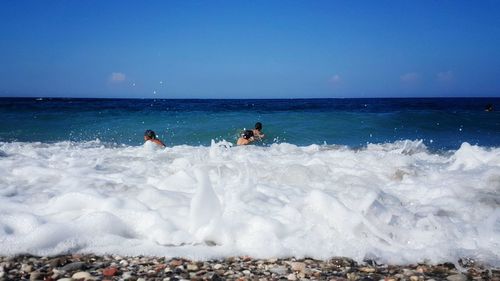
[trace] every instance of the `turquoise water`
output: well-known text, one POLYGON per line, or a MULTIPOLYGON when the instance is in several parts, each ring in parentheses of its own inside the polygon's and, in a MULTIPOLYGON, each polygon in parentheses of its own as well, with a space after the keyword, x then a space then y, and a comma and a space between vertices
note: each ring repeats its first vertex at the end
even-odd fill
POLYGON ((268 145, 278 142, 286 142, 298 145, 323 144, 336 144, 357 147, 372 143, 393 142, 397 140, 423 140, 426 146, 435 149, 456 149, 464 142, 490 147, 500 147, 500 98, 468 99, 306 99, 274 100, 160 100, 138 99, 34 99, 1 98, 0 103, 0 141, 7 142, 15 141, 32 142, 85 141, 98 139, 106 143, 139 145, 143 143, 142 134, 147 129, 153 129, 168 146, 187 144, 209 146, 212 139, 235 142, 239 132, 245 128, 251 128, 258 121, 263 123, 266 140, 259 145, 268 145), (484 112, 486 104, 496 105, 497 111, 484 112))

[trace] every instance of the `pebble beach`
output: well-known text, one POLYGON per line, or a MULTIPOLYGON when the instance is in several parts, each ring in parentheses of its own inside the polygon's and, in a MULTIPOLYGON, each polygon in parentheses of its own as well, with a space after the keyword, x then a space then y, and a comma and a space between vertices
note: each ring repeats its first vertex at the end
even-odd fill
POLYGON ((325 260, 286 258, 288 259, 254 259, 250 257, 233 257, 219 260, 195 261, 179 258, 168 259, 159 257, 125 257, 113 255, 102 256, 73 254, 48 257, 22 256, 8 257, 0 257, 0 281, 15 280, 78 281, 99 280, 125 280, 134 281, 157 280, 305 280, 383 280, 387 281, 408 280, 414 281, 425 280, 445 280, 454 281, 477 280, 500 280, 500 269, 479 264, 471 260, 460 260, 456 265, 452 263, 434 264, 419 264, 397 265, 378 264, 372 261, 358 263, 348 258, 338 257, 325 260))

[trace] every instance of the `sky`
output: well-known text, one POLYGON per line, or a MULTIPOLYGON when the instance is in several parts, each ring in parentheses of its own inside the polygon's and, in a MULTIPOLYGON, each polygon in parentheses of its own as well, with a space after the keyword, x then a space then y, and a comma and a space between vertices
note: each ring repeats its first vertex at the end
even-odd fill
POLYGON ((2 0, 0 4, 0 97, 25 97, 188 98, 327 98, 386 97, 500 97, 500 1, 430 1, 424 0, 378 1, 265 0, 217 1, 142 1, 56 0, 48 1, 2 0))

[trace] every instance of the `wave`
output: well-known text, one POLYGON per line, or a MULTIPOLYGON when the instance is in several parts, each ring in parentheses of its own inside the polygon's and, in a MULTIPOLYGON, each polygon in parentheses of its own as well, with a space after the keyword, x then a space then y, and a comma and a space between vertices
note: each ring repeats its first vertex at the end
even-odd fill
POLYGON ((500 148, 486 148, 463 143, 457 151, 431 152, 421 141, 403 141, 381 144, 372 144, 356 149, 344 146, 320 145, 299 146, 284 143, 268 146, 231 147, 227 142, 213 142, 210 147, 184 145, 160 149, 149 143, 138 147, 95 142, 60 142, 51 144, 34 142, 0 142, 0 255, 27 253, 38 255, 52 255, 71 252, 104 254, 178 256, 200 259, 239 255, 248 255, 261 258, 294 256, 324 259, 334 256, 347 256, 360 261, 367 258, 392 263, 455 261, 463 257, 469 257, 496 265, 500 265, 500 148))

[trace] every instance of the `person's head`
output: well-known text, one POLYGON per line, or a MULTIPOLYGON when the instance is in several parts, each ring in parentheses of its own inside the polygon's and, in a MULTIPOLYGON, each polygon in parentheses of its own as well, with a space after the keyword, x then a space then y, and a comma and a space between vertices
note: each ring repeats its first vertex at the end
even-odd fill
POLYGON ((255 129, 259 131, 263 130, 262 129, 262 123, 261 122, 257 122, 255 125, 255 129))
POLYGON ((150 130, 146 130, 144 134, 144 140, 147 140, 156 139, 156 133, 154 131, 150 130))
POLYGON ((254 134, 252 130, 245 130, 242 135, 243 138, 245 139, 249 139, 254 136, 254 134))

